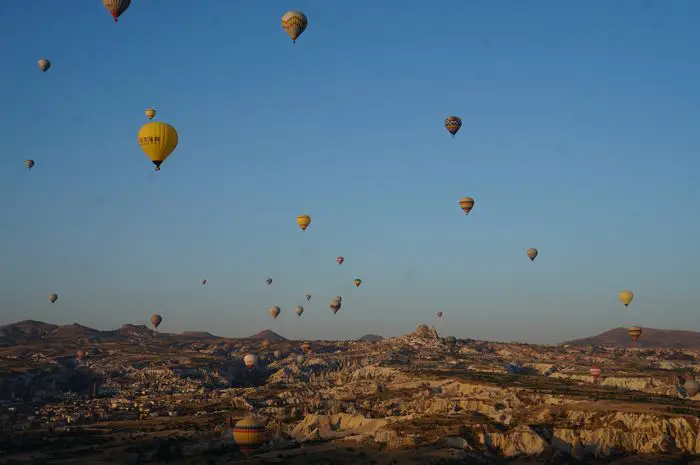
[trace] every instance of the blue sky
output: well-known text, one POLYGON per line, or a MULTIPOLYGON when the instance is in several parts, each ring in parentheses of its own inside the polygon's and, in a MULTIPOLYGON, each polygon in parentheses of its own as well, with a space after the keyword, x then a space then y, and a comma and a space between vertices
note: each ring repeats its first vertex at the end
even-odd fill
POLYGON ((293 338, 354 338, 370 332, 390 336, 412 331, 418 323, 435 324, 435 311, 446 313, 437 329, 461 337, 553 343, 628 324, 698 330, 696 283, 700 274, 698 156, 700 3, 692 1, 548 1, 432 2, 401 0, 341 2, 240 0, 234 2, 136 1, 115 25, 100 1, 85 2, 10 2, 0 17, 2 69, 0 144, 0 206, 3 216, 0 246, 0 324, 28 318, 62 324, 76 321, 102 330, 144 321, 153 311, 163 314, 162 331, 204 330, 227 336, 246 336, 266 327, 293 338), (137 145, 136 135, 149 105, 180 132, 180 144, 158 174, 137 145), (295 46, 279 25, 282 14, 292 8, 306 12, 310 24, 295 46), (453 140, 442 126, 445 116, 462 116, 462 130, 453 140), (474 196, 477 205, 466 218, 457 203, 464 195, 474 196), (314 295, 300 321, 292 312, 307 291, 314 295), (637 296, 627 310, 617 300, 617 293, 629 287, 637 296), (314 223, 302 234, 294 220, 301 212, 311 214, 314 223), (335 317, 327 308, 330 297, 342 294, 345 305, 335 317), (35 61, 46 56, 54 65, 46 74, 39 71, 35 61), (265 311, 273 304, 282 307, 282 315, 273 323, 265 311), (536 246, 541 255, 531 264, 524 253, 536 246), (22 167, 27 157, 37 161, 33 171, 22 167), (358 290, 350 282, 357 275, 365 281, 358 290), (54 291, 61 296, 55 305, 46 299, 54 291))

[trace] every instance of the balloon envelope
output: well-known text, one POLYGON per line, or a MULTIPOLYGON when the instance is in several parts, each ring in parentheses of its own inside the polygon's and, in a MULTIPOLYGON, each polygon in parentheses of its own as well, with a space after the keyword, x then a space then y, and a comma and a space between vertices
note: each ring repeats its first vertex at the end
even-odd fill
POLYGON ((53 303, 57 301, 58 297, 58 295, 54 293, 55 294, 50 294, 49 299, 50 302, 53 303))
POLYGON ((51 62, 47 59, 44 58, 39 60, 38 61, 37 63, 39 68, 42 72, 46 72, 51 66, 51 62))
POLYGON ((256 451, 265 442, 266 430, 264 426, 259 422, 251 417, 240 420, 236 423, 233 429, 233 438, 243 454, 249 455, 256 451))
POLYGON ((527 255, 530 259, 532 262, 538 255, 538 250, 535 248, 528 248, 527 251, 527 255))
POLYGON ((304 231, 306 230, 311 223, 311 219, 309 215, 299 215, 296 221, 299 227, 304 231))
POLYGON ((289 11, 283 15, 281 22, 283 29, 287 32, 294 43, 305 30, 307 28, 308 22, 306 15, 299 11, 289 11))
POLYGON ((460 199, 459 204, 463 211, 465 215, 468 215, 471 210, 473 209, 475 202, 473 198, 471 197, 464 197, 460 199))
POLYGON ((162 321, 162 317, 158 314, 155 314, 151 316, 151 324, 156 328, 160 325, 162 321))
POLYGON ((130 6, 131 0, 103 0, 103 4, 113 17, 114 22, 118 22, 118 19, 128 8, 130 6))
POLYGON ((163 122, 149 122, 142 126, 138 133, 138 142, 144 152, 158 170, 163 162, 170 156, 177 146, 179 141, 179 136, 177 130, 172 126, 163 122))
POLYGON ((619 293, 619 299, 624 305, 626 307, 631 303, 634 298, 634 295, 632 291, 628 290, 624 290, 619 293))
POLYGON ((244 363, 246 367, 251 368, 255 366, 258 360, 256 355, 252 354, 248 354, 244 356, 244 363))
POLYGON ((642 334, 642 328, 641 328, 637 326, 633 326, 628 329, 628 333, 629 335, 632 339, 634 341, 638 340, 639 338, 642 334))
POLYGON ((35 164, 34 160, 29 159, 24 161, 24 166, 29 169, 31 169, 35 164))
POLYGON ((272 306, 268 311, 274 320, 275 319, 279 316, 279 315, 281 311, 280 307, 276 306, 272 306))
POLYGON ((462 119, 456 116, 448 116, 445 120, 445 127, 452 136, 454 137, 460 129, 462 125, 462 119))

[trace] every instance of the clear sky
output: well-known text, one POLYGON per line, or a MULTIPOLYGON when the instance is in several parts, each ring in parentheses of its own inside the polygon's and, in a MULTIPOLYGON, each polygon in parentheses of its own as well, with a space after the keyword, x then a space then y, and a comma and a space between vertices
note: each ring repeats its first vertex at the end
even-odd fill
POLYGON ((62 324, 77 322, 104 330, 145 321, 152 312, 163 314, 162 331, 202 330, 238 338, 269 328, 289 338, 355 338, 370 332, 389 337, 409 332, 419 323, 436 324, 435 311, 446 313, 436 327, 447 336, 554 343, 624 325, 700 330, 696 290, 700 274, 698 157, 700 113, 700 2, 694 0, 484 1, 230 1, 136 0, 116 25, 98 0, 61 2, 29 0, 4 4, 0 18, 0 213, 0 324, 28 318, 62 324), (156 174, 135 138, 150 105, 180 132, 180 145, 156 174), (310 25, 294 46, 280 26, 281 15, 292 8, 306 12, 310 25), (462 117, 462 130, 454 140, 442 126, 446 115, 462 117), (477 199, 473 212, 465 218, 457 203, 466 194, 477 199), (625 287, 634 290, 636 299, 627 310, 616 299, 625 287), (301 320, 292 313, 307 292, 314 295, 301 320), (294 220, 302 212, 312 215, 313 225, 301 233, 294 220), (334 317, 327 304, 334 295, 343 295, 344 307, 334 317), (53 68, 41 74, 35 62, 46 56, 53 68), (276 322, 266 312, 272 304, 283 308, 276 322), (526 258, 527 247, 540 249, 534 264, 526 258), (55 291, 61 298, 51 306, 46 297, 55 291), (37 162, 30 172, 22 164, 29 157, 37 162), (358 290, 351 285, 357 275, 365 281, 358 290))

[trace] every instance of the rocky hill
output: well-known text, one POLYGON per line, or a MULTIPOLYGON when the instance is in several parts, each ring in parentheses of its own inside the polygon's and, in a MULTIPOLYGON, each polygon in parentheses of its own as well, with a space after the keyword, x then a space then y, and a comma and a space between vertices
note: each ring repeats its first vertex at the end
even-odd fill
POLYGON ((266 339, 272 341, 286 341, 287 339, 272 331, 268 329, 259 332, 254 335, 248 337, 248 339, 255 339, 262 340, 266 339))
POLYGON ((368 334, 356 339, 359 341, 378 341, 384 339, 382 336, 372 334, 368 334))
POLYGON ((643 331, 641 338, 635 342, 631 340, 628 334, 627 328, 618 327, 604 332, 596 336, 566 342, 563 344, 580 345, 607 346, 634 347, 650 348, 655 347, 663 347, 677 349, 689 349, 700 348, 700 332, 678 330, 658 329, 642 327, 643 331))
POLYGON ((213 339, 218 339, 219 337, 212 334, 208 332, 202 331, 186 331, 180 334, 183 336, 188 337, 204 338, 213 339))

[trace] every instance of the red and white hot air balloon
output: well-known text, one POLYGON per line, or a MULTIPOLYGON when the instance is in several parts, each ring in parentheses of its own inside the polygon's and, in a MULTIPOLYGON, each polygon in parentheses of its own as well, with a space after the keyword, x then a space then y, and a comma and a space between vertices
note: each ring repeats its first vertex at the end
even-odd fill
POLYGON ((601 368, 597 365, 593 365, 589 370, 594 382, 598 382, 597 381, 602 372, 601 368))
POLYGON ((338 265, 342 265, 342 264, 344 261, 344 257, 340 256, 339 255, 336 259, 336 263, 337 261, 338 265))

